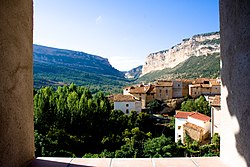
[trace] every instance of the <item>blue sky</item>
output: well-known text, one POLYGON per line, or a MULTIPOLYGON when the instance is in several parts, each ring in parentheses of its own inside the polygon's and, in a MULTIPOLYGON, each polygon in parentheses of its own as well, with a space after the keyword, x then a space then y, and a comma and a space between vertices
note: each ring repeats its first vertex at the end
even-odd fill
POLYGON ((47 46, 80 51, 108 58, 113 67, 119 70, 124 71, 129 70, 139 65, 143 65, 147 56, 151 53, 167 49, 181 42, 182 39, 191 37, 196 34, 210 32, 219 31, 219 4, 218 0, 34 0, 34 44, 38 44, 47 46))

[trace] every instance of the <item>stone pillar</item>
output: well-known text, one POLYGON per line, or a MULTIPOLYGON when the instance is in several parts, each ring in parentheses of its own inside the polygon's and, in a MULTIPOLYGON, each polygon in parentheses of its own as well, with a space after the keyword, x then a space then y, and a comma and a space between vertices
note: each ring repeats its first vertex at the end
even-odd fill
POLYGON ((33 0, 0 0, 0 167, 13 167, 26 166, 34 157, 34 135, 33 112, 33 58, 32 54, 33 32, 33 0))
POLYGON ((220 21, 221 43, 221 62, 222 68, 221 72, 222 84, 222 119, 221 142, 221 158, 230 166, 238 166, 242 167, 246 166, 250 166, 250 0, 220 0, 220 21))

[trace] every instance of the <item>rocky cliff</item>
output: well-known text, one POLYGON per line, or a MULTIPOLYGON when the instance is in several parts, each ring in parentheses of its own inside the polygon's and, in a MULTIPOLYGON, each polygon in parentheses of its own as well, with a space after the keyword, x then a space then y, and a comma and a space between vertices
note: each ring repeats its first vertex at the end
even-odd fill
POLYGON ((176 66, 180 63, 186 60, 192 56, 203 56, 210 55, 216 53, 216 54, 220 52, 220 36, 219 32, 214 32, 210 33, 195 35, 191 38, 183 39, 181 43, 178 44, 167 50, 160 51, 155 53, 150 53, 152 54, 148 55, 142 69, 142 75, 144 75, 150 72, 167 68, 172 68, 176 66))

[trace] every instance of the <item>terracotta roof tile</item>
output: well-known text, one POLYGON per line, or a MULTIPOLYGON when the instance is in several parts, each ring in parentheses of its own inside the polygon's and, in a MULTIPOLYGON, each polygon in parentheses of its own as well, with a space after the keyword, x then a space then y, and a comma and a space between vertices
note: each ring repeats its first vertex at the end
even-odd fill
POLYGON ((194 112, 190 112, 180 111, 176 111, 175 119, 176 118, 178 118, 187 119, 188 117, 189 116, 193 114, 194 114, 194 112))
POLYGON ((182 126, 190 128, 197 131, 203 132, 204 130, 205 129, 201 127, 191 123, 188 122, 186 123, 182 126))
POLYGON ((151 85, 145 85, 147 86, 135 87, 131 88, 129 93, 133 94, 137 94, 141 93, 142 94, 151 93, 155 93, 155 86, 151 85))
POLYGON ((221 85, 221 81, 218 79, 210 79, 210 81, 211 85, 216 86, 220 86, 221 85))
POLYGON ((114 94, 114 102, 132 102, 136 101, 133 96, 129 95, 116 94, 115 96, 114 94))
POLYGON ((193 117, 192 118, 200 120, 206 122, 210 121, 210 117, 205 115, 198 112, 196 112, 191 115, 189 115, 189 117, 193 117))
POLYGON ((211 104, 213 106, 221 106, 221 96, 220 95, 216 95, 211 104))
POLYGON ((207 78, 199 78, 195 79, 196 80, 192 83, 195 84, 202 84, 206 81, 210 82, 208 81, 211 79, 207 78))
POLYGON ((172 87, 173 86, 173 82, 171 81, 157 81, 155 85, 156 86, 168 87, 172 87))

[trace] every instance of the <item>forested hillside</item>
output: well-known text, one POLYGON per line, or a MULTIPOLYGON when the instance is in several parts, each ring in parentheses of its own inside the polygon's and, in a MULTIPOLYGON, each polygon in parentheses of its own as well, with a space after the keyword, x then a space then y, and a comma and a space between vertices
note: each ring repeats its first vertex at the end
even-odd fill
POLYGON ((34 88, 40 88, 41 86, 58 85, 62 85, 69 84, 73 82, 78 85, 90 86, 92 91, 101 90, 99 89, 108 91, 111 89, 121 88, 127 80, 124 78, 124 74, 111 66, 107 59, 97 56, 81 52, 54 48, 37 45, 33 45, 34 69, 34 88))

